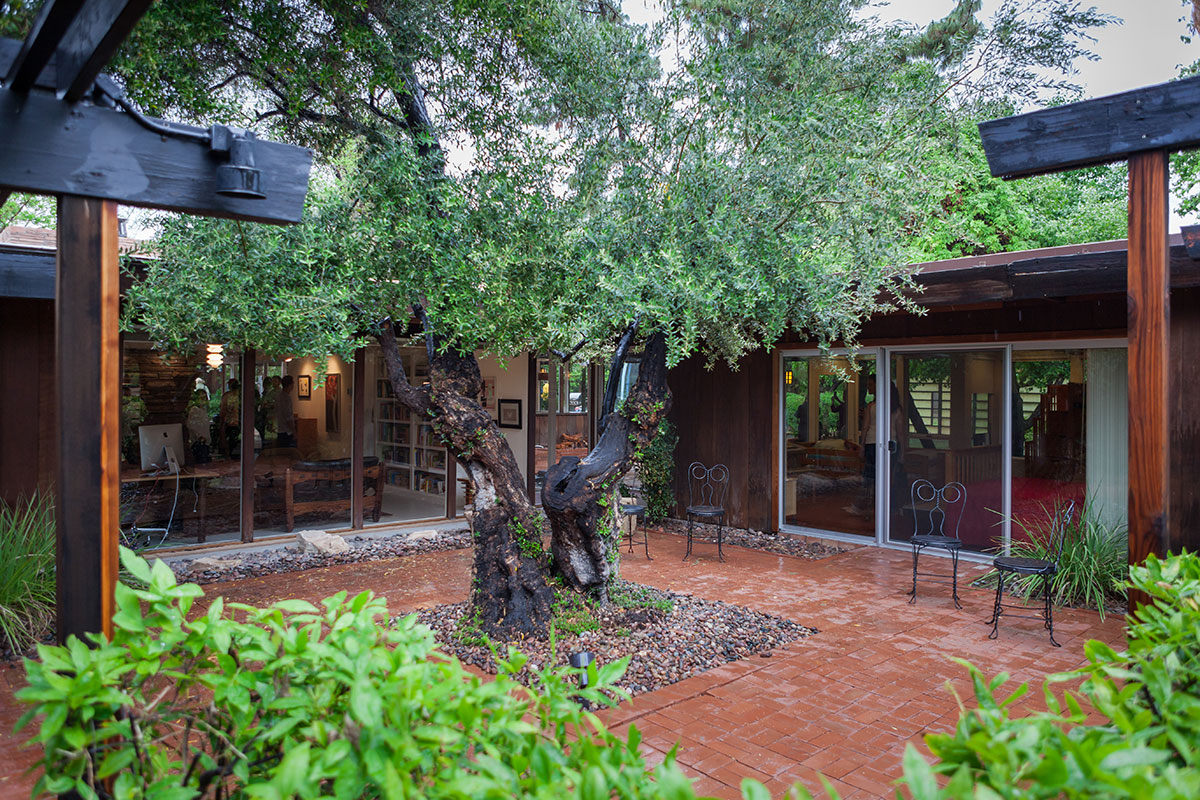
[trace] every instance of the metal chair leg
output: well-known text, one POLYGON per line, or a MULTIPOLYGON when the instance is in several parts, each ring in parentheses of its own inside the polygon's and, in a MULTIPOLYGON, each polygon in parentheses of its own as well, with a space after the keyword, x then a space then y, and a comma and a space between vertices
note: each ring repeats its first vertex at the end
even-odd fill
POLYGON ((648 551, 648 532, 643 521, 639 515, 638 520, 641 522, 643 541, 647 561, 653 560, 648 551))
POLYGON ((1052 602, 1051 604, 1051 575, 1045 575, 1043 580, 1045 597, 1045 607, 1046 627, 1049 631, 1050 642, 1056 647, 1062 647, 1054 638, 1053 631, 1052 602))
POLYGON ((1002 612, 1002 600, 1004 584, 1004 572, 999 570, 998 574, 996 595, 991 623, 993 627, 988 639, 996 639, 998 635, 998 625, 1000 616, 1002 612))
POLYGON ((692 551, 693 533, 693 520, 691 515, 689 513, 688 518, 687 541, 687 546, 685 555, 683 559, 685 562, 689 556, 690 557, 692 551))
POLYGON ((951 550, 953 566, 952 581, 952 596, 957 609, 961 610, 962 606, 957 591, 957 574, 959 558, 959 550, 951 550))
POLYGON ((918 562, 920 547, 915 542, 912 545, 913 571, 913 581, 911 591, 908 593, 910 597, 909 604, 915 603, 916 598, 917 582, 918 562))
POLYGON ((719 561, 724 562, 725 560, 723 556, 722 546, 723 534, 723 516, 718 518, 718 549, 719 561))

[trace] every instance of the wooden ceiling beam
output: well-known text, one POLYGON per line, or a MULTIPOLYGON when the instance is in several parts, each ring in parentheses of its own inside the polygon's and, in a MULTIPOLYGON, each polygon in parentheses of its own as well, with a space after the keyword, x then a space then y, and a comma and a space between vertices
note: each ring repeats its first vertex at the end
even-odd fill
POLYGON ((981 123, 979 129, 991 173, 995 177, 1018 178, 1125 160, 1135 153, 1150 150, 1176 151, 1200 147, 1200 75, 1094 99, 981 123))

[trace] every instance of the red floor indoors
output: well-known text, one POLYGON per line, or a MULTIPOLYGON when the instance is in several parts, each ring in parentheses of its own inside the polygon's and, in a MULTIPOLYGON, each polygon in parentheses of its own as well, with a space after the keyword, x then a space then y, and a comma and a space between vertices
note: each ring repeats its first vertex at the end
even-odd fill
MULTIPOLYGON (((684 547, 679 537, 651 533, 652 562, 627 554, 621 570, 630 579, 778 614, 820 629, 819 634, 765 658, 757 657, 733 663, 639 698, 605 716, 622 731, 632 721, 643 733, 649 757, 656 762, 675 741, 681 741, 679 759, 702 793, 735 798, 744 775, 763 780, 777 797, 795 780, 818 788, 817 771, 828 777, 845 798, 893 796, 904 746, 929 731, 950 729, 957 718, 957 707, 945 684, 950 679, 963 696, 970 696, 964 671, 948 659, 957 655, 972 660, 990 674, 1006 670, 1018 680, 1040 682, 1043 675, 1081 665, 1083 643, 1091 637, 1122 645, 1122 619, 1080 611, 1057 610, 1055 635, 1064 647, 1052 648, 1040 624, 1025 619, 1003 623, 998 641, 987 640, 990 593, 963 588, 963 611, 955 609, 944 586, 922 588, 915 606, 907 603, 911 563, 905 552, 864 548, 817 562, 728 547, 725 564, 715 561, 715 545, 698 543, 693 558, 681 563, 684 547)), ((210 586, 210 593, 261 604, 288 596, 317 600, 342 588, 352 593, 370 588, 388 597, 394 611, 464 600, 469 585, 470 553, 457 551, 210 586)), ((0 693, 0 797, 22 796, 30 783, 20 772, 33 758, 9 732, 18 713, 8 685, 19 681, 20 670, 1 670, 0 693)), ((965 573, 978 574, 981 568, 963 564, 965 573)), ((1027 704, 1039 702, 1040 692, 1033 692, 1027 704)))

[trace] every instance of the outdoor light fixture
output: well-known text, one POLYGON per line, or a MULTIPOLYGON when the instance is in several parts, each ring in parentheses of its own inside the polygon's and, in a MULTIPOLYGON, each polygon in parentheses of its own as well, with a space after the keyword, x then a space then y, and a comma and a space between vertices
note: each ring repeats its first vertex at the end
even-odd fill
POLYGON ((209 368, 214 370, 220 368, 223 364, 223 345, 219 344, 206 344, 206 363, 209 368))
POLYGON ((229 162, 218 165, 216 172, 216 192, 224 196, 248 199, 265 199, 266 195, 262 190, 262 172, 255 165, 253 150, 256 137, 252 131, 217 124, 211 126, 207 131, 177 126, 147 118, 132 105, 121 88, 109 76, 101 74, 97 77, 93 92, 94 102, 104 107, 119 106, 142 126, 160 135, 203 142, 209 145, 211 153, 229 162))
POLYGON ((594 658, 593 653, 586 651, 582 651, 569 655, 569 662, 571 667, 582 670, 579 679, 580 688, 586 688, 588 684, 588 676, 586 668, 593 662, 594 658))
POLYGON ((210 129, 212 153, 227 154, 230 163, 219 165, 216 172, 216 192, 225 196, 254 199, 264 199, 266 195, 261 188, 261 171, 255 167, 253 148, 255 137, 254 132, 215 125, 210 129))
POLYGON ((792 370, 788 369, 785 374, 785 383, 788 385, 792 384, 793 380, 793 375, 792 370))

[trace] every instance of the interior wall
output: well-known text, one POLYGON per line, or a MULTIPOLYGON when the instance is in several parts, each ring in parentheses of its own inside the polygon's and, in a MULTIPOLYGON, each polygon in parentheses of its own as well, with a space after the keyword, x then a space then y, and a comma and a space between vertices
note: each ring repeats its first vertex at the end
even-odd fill
POLYGON ((286 364, 287 373, 295 377, 307 375, 312 377, 311 399, 299 398, 298 381, 292 386, 294 414, 299 418, 315 418, 320 460, 350 458, 352 403, 350 389, 352 385, 352 365, 335 356, 329 356, 326 362, 326 373, 340 375, 339 393, 340 397, 339 431, 326 431, 326 393, 328 389, 327 383, 317 384, 317 361, 311 357, 295 358, 286 364))
MULTIPOLYGON (((529 439, 527 427, 527 414, 532 398, 528 397, 529 360, 524 354, 507 360, 502 363, 493 356, 479 356, 479 365, 483 378, 496 378, 496 399, 518 399, 522 400, 521 429, 501 428, 503 433, 511 449, 523 476, 526 480, 529 439)), ((496 420, 496 409, 492 409, 492 417, 496 420)))
POLYGON ((0 298, 0 499, 9 504, 38 490, 51 490, 54 481, 56 429, 55 410, 54 301, 18 298, 0 298))

